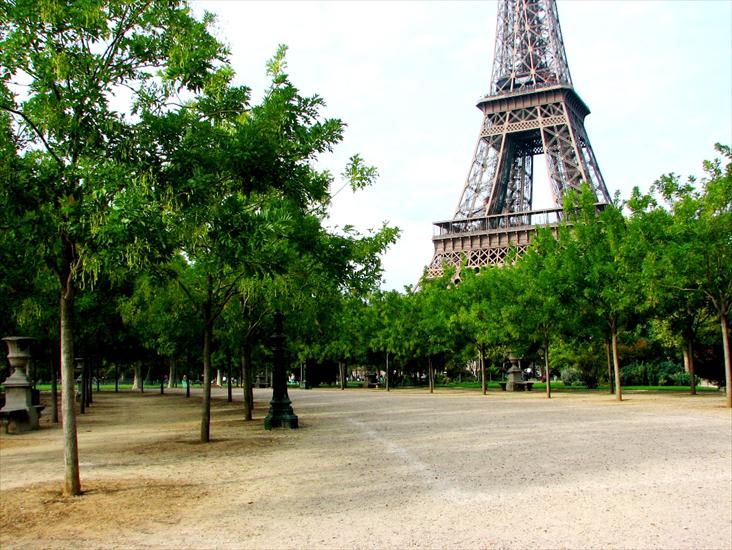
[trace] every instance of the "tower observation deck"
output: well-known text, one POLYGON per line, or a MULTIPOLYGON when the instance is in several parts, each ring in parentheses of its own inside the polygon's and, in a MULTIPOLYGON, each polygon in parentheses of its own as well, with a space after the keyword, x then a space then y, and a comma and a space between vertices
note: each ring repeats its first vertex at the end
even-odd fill
POLYGON ((475 268, 491 265, 502 265, 511 247, 521 253, 526 249, 539 226, 557 226, 562 220, 562 199, 567 191, 588 183, 600 205, 610 203, 610 197, 584 127, 584 119, 591 111, 574 90, 564 48, 555 0, 501 0, 499 4, 490 93, 478 100, 477 107, 483 112, 483 120, 467 178, 452 219, 435 222, 433 241, 435 251, 427 272, 429 277, 440 276, 445 264, 475 268), (543 154, 554 208, 534 210, 534 174, 541 169, 534 159, 543 154))

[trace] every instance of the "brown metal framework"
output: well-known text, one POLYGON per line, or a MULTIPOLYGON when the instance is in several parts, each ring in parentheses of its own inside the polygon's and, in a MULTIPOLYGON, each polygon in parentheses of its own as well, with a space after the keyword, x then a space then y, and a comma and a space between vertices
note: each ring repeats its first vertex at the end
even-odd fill
POLYGON ((441 275, 444 264, 459 265, 464 261, 471 267, 502 264, 511 246, 520 253, 526 249, 537 226, 558 223, 561 218, 561 206, 564 193, 586 182, 595 194, 598 204, 610 203, 610 198, 584 127, 584 120, 590 111, 574 90, 565 54, 555 0, 502 0, 499 6, 491 91, 476 104, 485 115, 467 179, 452 221, 434 223, 437 230, 433 238, 435 252, 428 269, 428 277, 441 275), (535 166, 534 156, 544 154, 555 209, 532 211, 535 166))

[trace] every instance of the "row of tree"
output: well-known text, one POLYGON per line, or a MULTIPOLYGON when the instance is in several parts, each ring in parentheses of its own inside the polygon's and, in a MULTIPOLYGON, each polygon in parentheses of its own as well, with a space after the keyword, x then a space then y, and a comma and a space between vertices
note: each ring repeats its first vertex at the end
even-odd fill
MULTIPOLYGON (((309 384, 346 382, 348 367, 385 374, 386 385, 418 383, 425 378, 432 389, 436 378, 461 377, 477 370, 497 377, 510 354, 538 364, 550 396, 552 374, 571 380, 571 372, 591 388, 601 380, 611 383, 633 377, 647 381, 659 378, 643 370, 643 363, 684 362, 686 377, 675 371, 664 374, 667 384, 674 376, 695 391, 697 362, 704 378, 724 384, 728 330, 729 252, 729 164, 708 163, 706 179, 681 185, 675 175, 662 177, 647 196, 635 193, 622 209, 615 205, 597 208, 590 193, 568 196, 564 224, 540 230, 529 251, 500 269, 447 268, 443 278, 422 281, 418 292, 374 292, 377 263, 368 278, 342 285, 334 272, 317 271, 311 261, 306 272, 290 259, 290 270, 238 278, 230 299, 216 301, 220 310, 211 333, 208 353, 217 369, 244 382, 247 418, 251 417, 252 370, 268 365, 267 340, 273 311, 286 310, 294 372, 299 378, 301 365, 309 384), (642 362, 620 371, 620 354, 628 361, 642 362), (599 369, 607 356, 608 370, 599 369), (643 371, 638 377, 629 373, 632 369, 643 371)), ((124 281, 99 283, 80 292, 78 305, 85 322, 79 326, 84 352, 99 366, 132 366, 138 380, 144 363, 160 379, 167 375, 171 385, 185 373, 190 380, 204 379, 199 343, 206 333, 201 304, 206 296, 198 266, 177 254, 163 266, 155 265, 124 281)), ((49 292, 51 284, 35 288, 22 305, 15 304, 18 324, 38 335, 49 329, 54 309, 49 292)), ((374 262, 373 251, 386 245, 362 239, 374 262)), ((622 397, 621 383, 615 386, 618 398, 622 397)))
MULTIPOLYGON (((0 141, 2 288, 3 311, 16 313, 2 328, 7 334, 39 320, 49 335, 59 330, 66 494, 80 494, 74 395, 74 358, 80 329, 86 346, 100 349, 98 326, 110 323, 109 338, 126 347, 114 328, 120 309, 143 345, 170 354, 184 332, 196 333, 202 343, 203 402, 200 440, 209 441, 212 338, 223 316, 237 307, 243 316, 254 300, 248 290, 262 280, 293 293, 274 301, 293 307, 293 296, 318 300, 318 292, 360 291, 379 282, 379 254, 396 238, 397 230, 386 226, 365 237, 350 229, 330 230, 324 225, 334 175, 318 168, 317 161, 342 139, 344 123, 321 116, 323 99, 303 96, 286 76, 285 47, 281 47, 266 67, 272 83, 259 104, 252 104, 248 87, 235 84, 226 47, 210 33, 212 15, 196 20, 185 1, 116 0, 83 2, 18 0, 0 5, 0 141), (136 308, 134 301, 153 295, 155 307, 166 308, 165 295, 174 287, 186 296, 186 308, 157 310, 136 308), (81 306, 101 323, 93 325, 75 315, 81 306), (126 294, 134 299, 118 309, 115 296, 126 294), (49 322, 48 312, 57 312, 57 322, 49 322), (49 295, 56 291, 55 308, 49 295)), ((377 173, 354 154, 342 175, 355 190, 371 184, 377 173)))
POLYGON ((322 359, 343 364, 367 365, 386 372, 386 384, 409 374, 411 381, 426 377, 432 392, 436 374, 459 376, 468 364, 477 361, 485 393, 487 367, 505 365, 510 355, 538 363, 550 397, 552 374, 571 369, 590 387, 605 379, 621 401, 623 379, 648 380, 676 376, 696 391, 697 375, 727 387, 727 405, 732 407, 729 325, 732 285, 732 158, 729 147, 716 145, 721 159, 704 163, 705 177, 683 181, 675 174, 663 175, 645 195, 636 189, 626 202, 597 206, 589 189, 565 196, 564 219, 558 226, 539 229, 528 251, 520 256, 514 254, 504 267, 475 270, 462 266, 446 266, 442 278, 422 280, 417 291, 376 293, 366 299, 344 296, 334 325, 307 350, 322 359), (667 364, 682 363, 684 371, 651 376, 644 360, 663 370, 667 364), (638 363, 627 371, 621 374, 621 355, 638 363))
MULTIPOLYGON (((597 207, 590 192, 567 195, 564 222, 557 227, 541 229, 528 252, 499 269, 447 268, 443 278, 422 281, 418 292, 370 292, 370 285, 339 290, 332 286, 331 274, 319 279, 301 278, 294 287, 259 278, 240 285, 239 300, 227 306, 217 339, 221 365, 240 355, 244 366, 251 366, 253 349, 256 363, 263 363, 269 315, 277 308, 298 313, 289 320, 293 366, 305 365, 309 384, 339 380, 344 388, 348 366, 386 374, 386 384, 415 383, 425 377, 433 390, 436 376, 468 374, 467 365, 479 363, 485 390, 485 371, 492 366, 495 376, 510 354, 540 363, 550 397, 552 374, 573 366, 590 388, 602 379, 614 385, 617 398, 622 399, 621 347, 627 359, 683 362, 692 393, 696 393, 696 356, 704 377, 725 385, 729 376, 730 243, 732 195, 729 148, 717 146, 724 159, 705 163, 706 177, 682 183, 676 175, 662 176, 645 196, 637 191, 624 203, 597 207), (608 371, 598 369, 607 357, 608 371)), ((144 328, 138 338, 148 335, 147 348, 171 361, 191 345, 180 339, 180 327, 193 325, 160 313, 186 310, 186 297, 181 288, 182 273, 166 293, 147 276, 140 278, 131 297, 122 296, 118 307, 130 327, 144 328)), ((245 370, 244 380, 250 388, 251 370, 245 370)))
MULTIPOLYGON (((614 384, 617 399, 622 399, 620 360, 620 338, 626 339, 625 350, 650 341, 659 359, 683 358, 693 394, 696 390, 695 357, 702 359, 705 377, 730 386, 729 316, 732 299, 732 157, 729 147, 716 145, 723 159, 705 163, 705 178, 683 182, 674 174, 661 177, 646 195, 636 190, 624 204, 596 205, 589 189, 565 196, 564 221, 557 227, 540 229, 527 253, 510 258, 506 266, 475 271, 462 266, 446 272, 443 278, 422 282, 419 291, 408 296, 385 295, 374 304, 386 321, 380 340, 382 348, 402 358, 425 357, 429 366, 439 358, 456 357, 464 346, 472 347, 485 373, 485 357, 501 362, 509 355, 540 359, 548 397, 551 393, 552 368, 575 363, 591 386, 601 377, 614 384), (596 371, 604 348, 607 359, 607 376, 596 371), (722 351, 710 363, 708 350, 719 345, 722 351), (695 343, 703 344, 703 353, 695 353, 695 343)), ((727 404, 732 407, 732 392, 727 391, 727 404)))
MULTIPOLYGON (((684 357, 694 390, 694 344, 722 343, 727 389, 730 382, 729 322, 732 263, 732 180, 729 148, 717 147, 724 160, 707 163, 704 180, 683 182, 674 175, 662 177, 648 195, 635 192, 626 203, 598 208, 589 192, 566 196, 564 224, 539 231, 530 250, 502 268, 474 271, 462 266, 447 267, 443 278, 421 281, 418 290, 380 292, 380 254, 397 238, 398 230, 386 226, 365 236, 348 227, 333 230, 324 225, 335 178, 316 163, 342 139, 343 122, 321 117, 322 98, 303 96, 287 78, 284 46, 267 64, 272 83, 259 104, 252 104, 247 87, 235 85, 225 47, 209 33, 210 15, 196 21, 185 2, 112 1, 79 3, 18 1, 0 5, 0 152, 0 301, 2 334, 23 333, 39 337, 50 365, 61 364, 67 494, 80 493, 73 395, 75 354, 94 358, 95 365, 155 365, 173 381, 182 374, 203 381, 201 441, 209 441, 211 370, 235 365, 244 386, 245 414, 251 419, 253 368, 268 362, 267 342, 274 310, 284 311, 293 367, 305 364, 310 382, 339 380, 344 388, 348 366, 385 372, 385 384, 426 379, 433 391, 436 379, 477 361, 482 378, 511 355, 540 362, 550 397, 552 373, 567 365, 578 366, 587 383, 605 377, 621 399, 620 353, 643 341, 653 342, 654 353, 684 357), (595 372, 608 356, 609 372, 595 372)), ((341 176, 355 191, 369 185, 378 174, 355 154, 341 176)))

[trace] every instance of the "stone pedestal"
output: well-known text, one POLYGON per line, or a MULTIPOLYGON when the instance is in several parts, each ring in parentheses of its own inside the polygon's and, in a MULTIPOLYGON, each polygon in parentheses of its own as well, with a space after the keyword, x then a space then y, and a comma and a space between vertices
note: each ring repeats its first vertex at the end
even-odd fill
POLYGON ((7 337, 3 339, 8 347, 8 359, 13 372, 4 382, 5 390, 5 405, 0 411, 0 417, 5 425, 6 433, 16 434, 38 429, 40 411, 44 408, 34 402, 32 386, 26 375, 25 370, 31 357, 30 350, 30 344, 33 339, 26 337, 7 337))
POLYGON ((283 332, 283 315, 279 311, 275 313, 275 333, 271 336, 273 355, 273 371, 272 380, 273 394, 268 414, 265 418, 264 423, 265 429, 270 430, 274 427, 287 427, 293 429, 298 428, 298 418, 294 413, 287 391, 287 381, 285 347, 285 336, 283 332))
POLYGON ((519 365, 519 358, 512 355, 508 358, 512 365, 507 372, 506 391, 523 391, 524 389, 522 384, 523 380, 523 373, 519 365))

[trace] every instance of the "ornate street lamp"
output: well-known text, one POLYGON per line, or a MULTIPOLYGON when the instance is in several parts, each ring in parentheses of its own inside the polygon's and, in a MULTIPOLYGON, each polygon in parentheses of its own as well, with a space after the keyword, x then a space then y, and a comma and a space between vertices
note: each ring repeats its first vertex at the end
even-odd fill
POLYGON ((272 379, 273 395, 268 414, 265 418, 264 423, 265 429, 270 430, 274 427, 287 427, 293 429, 298 428, 298 418, 294 413, 288 394, 287 387, 285 336, 283 332, 283 314, 279 310, 274 314, 275 331, 271 338, 271 343, 273 354, 273 372, 272 379))

